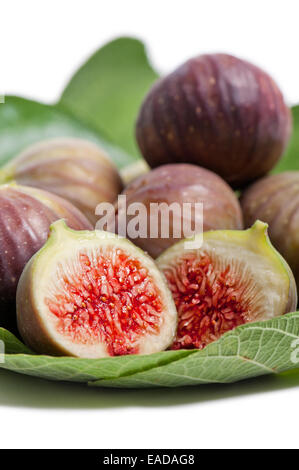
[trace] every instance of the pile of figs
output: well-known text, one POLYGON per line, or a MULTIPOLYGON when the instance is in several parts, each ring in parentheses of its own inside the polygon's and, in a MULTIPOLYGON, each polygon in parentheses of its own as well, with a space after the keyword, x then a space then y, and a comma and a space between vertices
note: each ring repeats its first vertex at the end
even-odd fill
POLYGON ((201 349, 228 331, 244 323, 269 319, 296 310, 299 275, 299 171, 268 175, 282 156, 290 138, 292 127, 291 114, 277 85, 267 73, 250 63, 227 54, 209 54, 190 59, 170 74, 156 82, 142 103, 136 123, 136 140, 147 164, 140 165, 143 173, 127 184, 127 178, 122 178, 108 155, 93 143, 81 139, 63 138, 36 143, 11 160, 0 171, 0 325, 14 331, 35 353, 95 358, 131 354, 147 354, 168 349, 201 349), (99 225, 99 217, 104 215, 100 204, 106 213, 105 224, 99 225))

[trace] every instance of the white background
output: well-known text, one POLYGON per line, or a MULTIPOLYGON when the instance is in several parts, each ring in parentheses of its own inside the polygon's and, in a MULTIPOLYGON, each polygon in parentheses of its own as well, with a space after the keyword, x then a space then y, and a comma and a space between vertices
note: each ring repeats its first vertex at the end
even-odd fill
MULTIPOLYGON (((17 94, 47 102, 55 101, 76 68, 103 43, 119 35, 132 35, 142 38, 147 42, 153 62, 160 71, 166 72, 187 58, 198 53, 220 51, 229 52, 250 60, 263 67, 272 74, 282 88, 289 104, 299 103, 299 55, 298 51, 299 5, 296 0, 273 1, 267 0, 234 1, 212 0, 135 0, 83 1, 65 0, 23 1, 10 0, 0 2, 0 72, 0 92, 17 94)), ((151 448, 280 447, 298 447, 299 389, 299 374, 292 373, 278 377, 267 377, 227 386, 205 386, 186 389, 142 391, 97 390, 75 385, 52 383, 2 371, 0 375, 0 447, 46 447, 151 448)))

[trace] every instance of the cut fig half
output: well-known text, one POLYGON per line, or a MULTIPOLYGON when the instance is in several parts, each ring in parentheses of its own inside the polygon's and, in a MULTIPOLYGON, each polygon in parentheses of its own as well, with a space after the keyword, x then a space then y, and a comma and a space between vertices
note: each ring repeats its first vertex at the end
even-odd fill
POLYGON ((177 312, 170 292, 162 275, 152 259, 129 241, 107 232, 97 231, 75 231, 68 228, 62 219, 51 225, 49 238, 45 245, 27 264, 19 282, 17 293, 17 317, 19 331, 26 344, 34 350, 42 354, 65 355, 88 358, 97 358, 130 354, 148 354, 164 350, 170 346, 175 336, 177 324, 177 312))
MULTIPOLYGON (((271 244, 267 234, 267 224, 257 221, 250 229, 243 231, 226 230, 212 231, 203 233, 203 243, 199 249, 186 249, 185 241, 181 241, 164 252, 157 260, 158 267, 164 272, 178 311, 178 324, 177 335, 170 349, 201 349, 231 329, 248 322, 267 320, 295 310, 297 305, 297 292, 293 275, 288 265, 271 244)), ((200 236, 195 236, 194 241, 201 241, 200 236)))

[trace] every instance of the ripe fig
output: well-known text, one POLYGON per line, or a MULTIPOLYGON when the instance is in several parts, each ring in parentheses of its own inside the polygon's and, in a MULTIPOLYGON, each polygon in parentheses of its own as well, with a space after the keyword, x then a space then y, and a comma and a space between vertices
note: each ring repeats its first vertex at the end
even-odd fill
POLYGON ((117 169, 105 152, 93 143, 85 140, 73 138, 58 138, 40 142, 31 146, 10 162, 0 170, 0 182, 7 182, 13 180, 20 184, 39 188, 53 193, 68 200, 81 210, 94 226, 96 222, 95 209, 100 202, 114 202, 122 188, 122 183, 117 169))
POLYGON ((0 303, 1 307, 0 318, 0 325, 13 329, 15 325, 15 300, 17 284, 20 276, 25 265, 35 252, 39 250, 47 238, 50 224, 58 219, 65 218, 68 224, 75 229, 92 229, 91 224, 81 212, 69 202, 53 194, 34 188, 12 184, 0 185, 0 303))
POLYGON ((185 249, 184 240, 165 251, 157 261, 158 267, 164 272, 173 296, 178 312, 178 325, 177 334, 171 349, 184 349, 202 348, 228 331, 244 323, 269 319, 296 310, 297 294, 296 285, 290 268, 278 252, 273 248, 267 235, 267 225, 258 220, 250 229, 243 231, 212 231, 203 233, 203 243, 201 248, 193 250, 185 249))
MULTIPOLYGON (((241 209, 236 196, 229 186, 217 175, 208 170, 189 164, 172 164, 159 167, 138 178, 125 188, 123 193, 126 197, 126 206, 136 203, 142 203, 146 208, 147 216, 145 237, 141 236, 131 239, 134 243, 146 251, 154 258, 181 238, 185 238, 183 230, 187 218, 191 219, 191 228, 194 232, 196 219, 200 219, 201 215, 195 208, 195 203, 203 203, 203 230, 222 229, 243 229, 241 209), (167 218, 166 222, 169 222, 169 232, 162 238, 162 225, 167 214, 158 218, 152 215, 151 208, 153 203, 160 204, 166 203, 169 208, 174 207, 170 213, 171 217, 167 218), (184 212, 184 203, 191 203, 192 212, 184 212), (158 225, 156 235, 153 231, 154 225, 158 225)), ((133 215, 127 215, 127 226, 133 218, 133 215)), ((119 222, 120 215, 118 212, 116 222, 119 222)), ((130 233, 126 234, 130 239, 130 233)))
POLYGON ((271 175, 260 180, 248 188, 243 194, 241 200, 246 226, 250 226, 254 220, 258 218, 269 224, 269 235, 272 243, 287 261, 292 269, 298 286, 299 286, 299 171, 295 171, 271 175))
POLYGON ((166 163, 183 162, 198 164, 215 172, 221 176, 234 187, 239 187, 264 175, 274 166, 281 156, 289 139, 291 128, 291 114, 285 103, 281 92, 271 77, 261 69, 248 62, 227 54, 206 54, 189 60, 170 74, 156 83, 145 98, 138 117, 136 128, 136 136, 141 152, 152 168, 166 163))
POLYGON ((61 220, 52 224, 50 237, 42 249, 30 260, 21 276, 17 292, 17 318, 19 331, 26 344, 39 353, 94 358, 130 354, 147 354, 163 350, 169 346, 173 340, 177 324, 177 312, 170 293, 162 275, 151 258, 127 240, 110 233, 101 231, 73 231, 61 220))

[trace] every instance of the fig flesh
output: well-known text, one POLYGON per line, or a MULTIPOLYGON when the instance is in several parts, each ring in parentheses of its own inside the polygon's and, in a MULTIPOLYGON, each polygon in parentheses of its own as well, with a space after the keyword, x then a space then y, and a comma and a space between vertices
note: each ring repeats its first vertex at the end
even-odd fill
POLYGON ((271 170, 283 153, 289 139, 292 125, 290 112, 278 87, 267 73, 250 63, 227 54, 206 54, 189 60, 173 72, 157 82, 149 92, 141 107, 136 127, 136 135, 139 146, 144 157, 152 168, 163 164, 179 162, 193 163, 212 170, 221 176, 234 187, 240 187, 264 175, 271 170))
POLYGON ((269 224, 269 234, 271 241, 276 248, 288 262, 294 274, 298 287, 299 285, 299 171, 292 171, 269 176, 260 180, 245 190, 242 196, 241 201, 246 227, 250 226, 254 220, 258 218, 269 224))
POLYGON ((46 190, 66 199, 72 203, 95 225, 96 221, 95 208, 100 202, 114 202, 122 188, 122 182, 117 169, 105 152, 93 143, 82 139, 70 138, 58 138, 40 142, 31 146, 10 162, 0 170, 0 182, 4 183, 13 180, 22 185, 26 185, 46 190))
POLYGON ((51 234, 46 244, 28 263, 21 277, 17 292, 17 318, 19 331, 26 344, 34 350, 42 354, 63 355, 92 358, 131 354, 148 354, 166 349, 173 341, 177 324, 177 312, 170 292, 161 273, 151 258, 127 240, 107 232, 97 231, 72 231, 62 220, 54 223, 51 227, 51 234))
POLYGON ((58 219, 64 218, 73 229, 89 229, 93 227, 83 214, 69 202, 53 194, 34 188, 12 184, 0 185, 0 303, 1 307, 0 318, 0 326, 15 329, 15 308, 17 283, 26 263, 41 247, 47 239, 50 224, 58 219))
MULTIPOLYGON (((239 202, 233 191, 222 178, 210 171, 191 164, 172 164, 159 167, 138 178, 125 188, 122 194, 126 196, 126 209, 136 203, 142 203, 146 210, 147 215, 146 226, 146 234, 132 239, 130 232, 126 234, 134 243, 155 258, 161 254, 164 250, 179 240, 192 234, 184 234, 183 229, 188 218, 190 218, 190 229, 195 231, 195 221, 202 215, 196 210, 195 203, 203 203, 202 226, 204 231, 216 229, 243 229, 242 215, 239 202), (151 216, 151 207, 155 204, 166 204, 169 209, 173 207, 168 220, 169 224, 169 231, 162 236, 161 228, 167 214, 162 212, 159 218, 151 216), (184 203, 191 203, 191 209, 190 214, 184 211, 184 203)), ((127 222, 128 227, 135 215, 127 215, 127 222)), ((120 216, 117 212, 116 226, 118 226, 120 216)))
POLYGON ((244 323, 269 319, 296 310, 297 294, 296 285, 291 270, 278 252, 273 248, 267 235, 267 225, 258 220, 250 229, 243 231, 212 231, 204 233, 202 247, 194 250, 186 249, 183 240, 167 250, 157 260, 158 267, 164 272, 178 311, 178 327, 176 336, 171 349, 185 349, 202 348, 228 331, 244 323))

